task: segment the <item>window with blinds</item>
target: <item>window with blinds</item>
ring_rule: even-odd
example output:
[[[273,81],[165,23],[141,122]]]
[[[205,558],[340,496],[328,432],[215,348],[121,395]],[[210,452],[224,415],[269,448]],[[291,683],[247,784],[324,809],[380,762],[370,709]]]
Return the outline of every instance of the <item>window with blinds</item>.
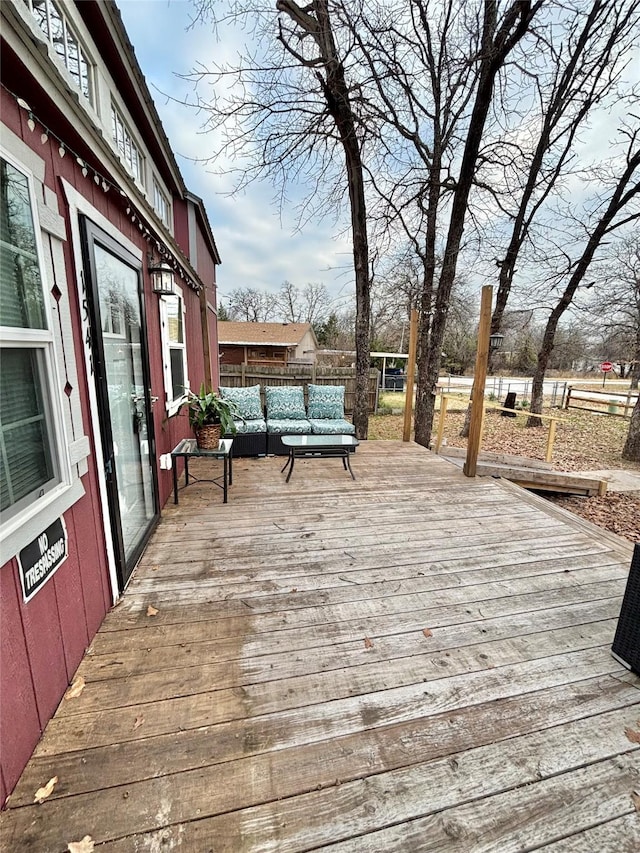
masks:
[[[28,176],[0,157],[0,460],[0,508],[4,518],[11,517],[60,482],[50,395],[53,336],[48,328],[31,193]]]

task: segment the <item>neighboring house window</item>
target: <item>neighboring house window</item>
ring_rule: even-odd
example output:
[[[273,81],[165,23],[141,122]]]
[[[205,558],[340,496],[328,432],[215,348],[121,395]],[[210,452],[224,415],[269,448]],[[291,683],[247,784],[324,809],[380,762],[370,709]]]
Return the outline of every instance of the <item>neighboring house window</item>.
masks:
[[[62,482],[59,448],[61,429],[52,400],[54,384],[54,359],[53,334],[48,323],[37,238],[38,231],[29,177],[3,158],[0,158],[0,341],[0,507],[4,520],[9,519]]]
[[[93,105],[92,67],[86,55],[74,30],[61,10],[60,5],[50,0],[25,0],[40,28],[73,79],[76,86],[89,101]]]
[[[135,179],[142,185],[144,185],[143,174],[143,157],[124,121],[121,115],[112,103],[111,109],[112,127],[112,135],[118,149],[128,169]]]
[[[167,412],[170,416],[176,413],[181,403],[185,400],[189,386],[187,367],[187,357],[185,339],[185,305],[181,294],[161,297],[160,304],[162,335],[163,361]]]
[[[153,203],[154,209],[163,223],[168,227],[170,224],[170,206],[167,197],[160,187],[154,177],[153,185],[154,195]]]

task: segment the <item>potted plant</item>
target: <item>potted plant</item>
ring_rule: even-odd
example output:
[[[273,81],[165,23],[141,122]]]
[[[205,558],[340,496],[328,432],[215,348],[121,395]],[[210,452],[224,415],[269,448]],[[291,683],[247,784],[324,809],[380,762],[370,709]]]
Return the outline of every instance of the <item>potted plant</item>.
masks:
[[[195,433],[198,448],[211,450],[218,448],[221,435],[236,432],[236,427],[234,419],[239,417],[236,410],[235,404],[222,398],[213,391],[207,391],[203,384],[198,395],[190,391],[186,405],[188,406],[189,422]]]

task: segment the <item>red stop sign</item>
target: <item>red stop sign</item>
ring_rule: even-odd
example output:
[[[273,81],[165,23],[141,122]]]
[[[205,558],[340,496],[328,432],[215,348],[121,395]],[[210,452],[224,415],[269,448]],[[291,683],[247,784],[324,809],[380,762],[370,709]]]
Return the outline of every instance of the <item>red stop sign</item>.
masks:
[[[605,361],[601,363],[600,368],[604,373],[609,372],[613,369],[613,365],[610,361]]]

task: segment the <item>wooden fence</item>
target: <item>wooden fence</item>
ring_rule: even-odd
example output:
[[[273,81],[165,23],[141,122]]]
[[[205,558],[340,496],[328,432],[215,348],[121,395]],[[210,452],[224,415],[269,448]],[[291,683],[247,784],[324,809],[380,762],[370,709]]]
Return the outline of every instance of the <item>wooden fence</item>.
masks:
[[[630,417],[638,397],[638,392],[626,391],[626,400],[615,399],[625,393],[624,391],[609,390],[609,391],[577,389],[569,386],[565,404],[565,409],[573,408],[602,414],[603,413],[620,417]],[[581,391],[589,397],[581,396]],[[592,405],[581,405],[581,403],[587,403]],[[592,395],[598,395],[595,400]]]
[[[322,367],[315,365],[263,366],[261,365],[220,365],[220,386],[243,387],[260,384],[263,405],[264,403],[263,386],[303,385],[306,405],[308,384],[329,385],[345,385],[345,413],[352,414],[355,389],[355,372],[354,368]],[[368,394],[368,405],[370,414],[376,411],[379,372],[376,368],[369,371]]]

